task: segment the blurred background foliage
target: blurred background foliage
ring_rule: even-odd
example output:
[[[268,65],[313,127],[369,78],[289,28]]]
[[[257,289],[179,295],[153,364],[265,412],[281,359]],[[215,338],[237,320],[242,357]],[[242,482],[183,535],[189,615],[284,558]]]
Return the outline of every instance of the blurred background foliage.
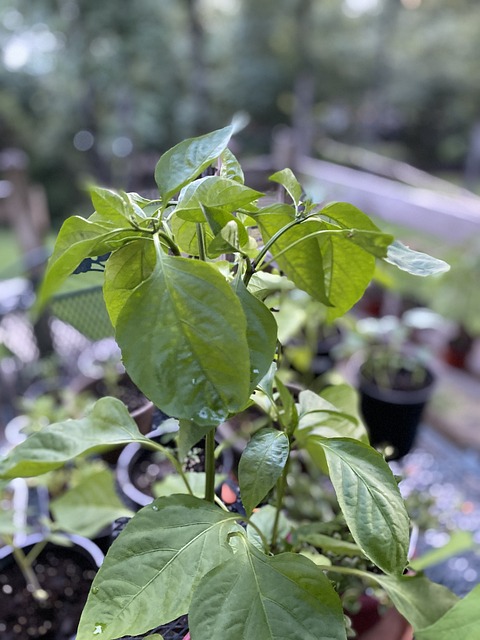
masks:
[[[275,126],[300,123],[304,133],[304,151],[315,153],[313,142],[324,137],[382,152],[437,174],[443,173],[475,188],[480,130],[480,84],[478,78],[480,7],[478,0],[241,0],[128,0],[122,3],[106,0],[0,0],[0,150],[10,147],[22,148],[29,157],[31,178],[46,187],[51,215],[56,223],[87,202],[80,189],[85,179],[137,191],[151,188],[152,167],[161,152],[179,140],[226,124],[237,110],[245,110],[252,121],[237,142],[242,156],[268,152]]]

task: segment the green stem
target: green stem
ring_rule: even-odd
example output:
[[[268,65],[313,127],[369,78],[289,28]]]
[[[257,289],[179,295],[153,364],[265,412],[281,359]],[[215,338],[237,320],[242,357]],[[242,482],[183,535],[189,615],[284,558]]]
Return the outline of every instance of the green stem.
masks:
[[[205,242],[204,231],[201,223],[196,223],[196,231],[198,244],[199,254],[199,259],[202,261],[206,261],[206,255]]]
[[[317,565],[318,568],[323,571],[329,573],[329,572],[356,576],[365,580],[376,581],[377,577],[382,577],[376,575],[376,574],[352,568],[329,565]]]
[[[23,550],[17,547],[13,544],[12,546],[14,558],[31,590],[32,597],[39,602],[45,602],[48,598],[48,593],[42,588],[32,567],[24,553]]]
[[[211,429],[207,434],[205,440],[205,470],[206,474],[205,479],[205,500],[211,502],[215,502],[215,468],[216,464],[215,451],[215,429]]]

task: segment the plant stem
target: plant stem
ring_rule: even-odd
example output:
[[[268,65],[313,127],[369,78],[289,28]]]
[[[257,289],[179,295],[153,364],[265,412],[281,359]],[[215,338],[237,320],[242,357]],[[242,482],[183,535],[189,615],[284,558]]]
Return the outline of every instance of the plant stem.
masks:
[[[12,547],[14,558],[22,573],[28,586],[33,598],[39,602],[45,602],[48,598],[48,593],[43,589],[39,583],[36,575],[29,561],[23,552],[23,550],[13,544]]]
[[[205,240],[204,231],[201,223],[196,223],[196,230],[198,246],[199,254],[199,259],[202,261],[206,261],[206,257]]]
[[[211,429],[207,434],[205,440],[205,470],[206,474],[205,479],[205,501],[214,502],[215,498],[215,461],[216,463],[215,454],[215,429]]]

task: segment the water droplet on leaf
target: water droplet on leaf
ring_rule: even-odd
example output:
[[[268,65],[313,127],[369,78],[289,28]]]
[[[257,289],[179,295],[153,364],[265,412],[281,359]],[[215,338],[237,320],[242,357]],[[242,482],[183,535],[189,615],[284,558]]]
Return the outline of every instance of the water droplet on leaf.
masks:
[[[99,588],[97,587],[93,587],[91,590],[94,595],[95,595],[99,592]]]
[[[93,635],[98,635],[102,634],[106,625],[105,623],[96,623],[95,628],[93,632]]]
[[[157,511],[158,511],[158,506],[154,505],[152,506],[152,510]]]

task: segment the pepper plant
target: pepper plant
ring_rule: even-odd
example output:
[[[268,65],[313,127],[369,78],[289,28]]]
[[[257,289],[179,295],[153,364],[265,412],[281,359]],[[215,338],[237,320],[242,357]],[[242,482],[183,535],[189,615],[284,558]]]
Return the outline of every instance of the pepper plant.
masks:
[[[77,640],[113,639],[141,634],[188,612],[192,640],[267,640],[346,639],[346,628],[340,598],[332,582],[336,576],[351,576],[381,585],[414,627],[417,640],[445,639],[453,627],[472,640],[478,620],[478,589],[463,601],[421,575],[404,575],[408,564],[409,520],[394,477],[382,456],[370,447],[356,408],[354,391],[346,385],[330,387],[319,395],[305,389],[296,399],[276,376],[277,340],[275,313],[262,302],[274,291],[293,284],[324,304],[330,321],[344,314],[361,297],[373,275],[377,258],[422,277],[449,269],[444,262],[411,250],[380,230],[364,213],[348,203],[317,204],[308,199],[290,168],[275,173],[270,179],[285,190],[287,202],[267,202],[261,193],[246,186],[241,166],[227,146],[235,130],[235,123],[206,135],[184,141],[162,155],[154,171],[160,197],[151,201],[136,194],[91,188],[94,213],[87,219],[75,216],[64,221],[37,302],[41,308],[84,258],[110,254],[105,266],[104,297],[127,372],[139,388],[165,413],[179,421],[177,470],[182,473],[180,461],[192,446],[205,437],[205,498],[194,497],[185,474],[185,492],[156,499],[133,517],[111,547],[93,585],[78,630]],[[134,441],[155,449],[161,446],[142,436],[118,399],[100,399],[84,419],[51,424],[29,438],[0,461],[0,473],[4,478],[42,474],[79,455],[86,455],[105,447]],[[292,457],[300,454],[329,475],[350,537],[341,548],[365,561],[365,569],[332,563],[322,552],[337,548],[339,541],[327,535],[319,522],[296,526],[284,514],[283,503]],[[272,417],[271,425],[253,433],[239,464],[239,483],[246,516],[230,512],[215,495],[214,442],[216,427],[247,408],[254,396]]]

